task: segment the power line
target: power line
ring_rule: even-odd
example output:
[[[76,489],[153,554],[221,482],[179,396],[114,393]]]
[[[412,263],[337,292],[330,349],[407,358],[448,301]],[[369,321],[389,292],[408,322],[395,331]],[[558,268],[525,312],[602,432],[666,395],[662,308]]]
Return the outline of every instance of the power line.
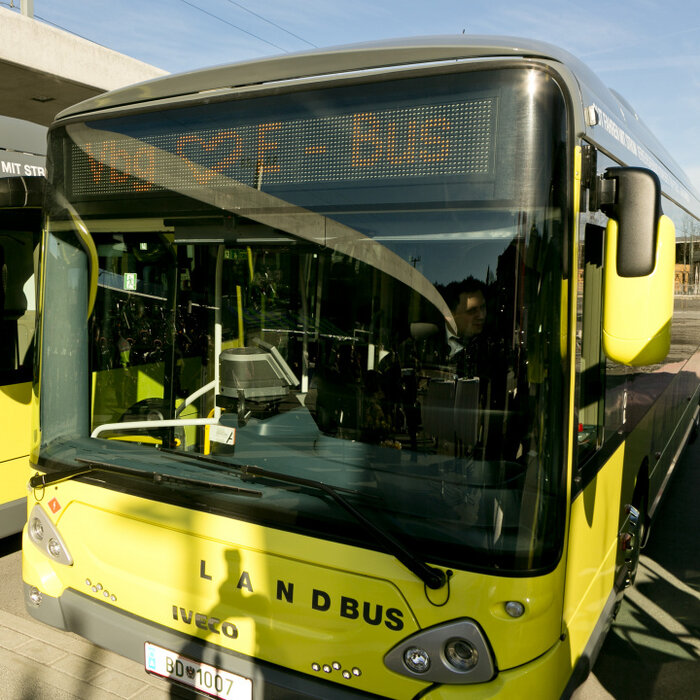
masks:
[[[107,46],[85,36],[77,33],[76,31],[67,28],[40,15],[35,14],[34,19],[40,20],[40,21],[64,31],[85,40],[98,45],[108,48]]]
[[[251,10],[234,0],[227,0],[229,3],[234,5],[254,16],[305,43],[314,48],[318,48],[316,45],[291,31]]]
[[[290,53],[286,49],[257,35],[214,14],[186,0],[180,0],[185,4],[201,12],[238,30],[246,34],[286,53]]]
[[[186,0],[180,0],[185,4],[248,35],[285,53],[290,53],[287,49],[267,40],[262,37],[212,13]],[[317,48],[315,45],[290,31],[233,1],[234,0],[227,0],[231,3],[250,13],[315,48]],[[42,16],[35,14],[35,18],[45,23],[68,32],[74,35],[94,43],[99,43],[48,19]],[[11,9],[15,9],[12,5],[0,0],[0,5],[8,5]]]

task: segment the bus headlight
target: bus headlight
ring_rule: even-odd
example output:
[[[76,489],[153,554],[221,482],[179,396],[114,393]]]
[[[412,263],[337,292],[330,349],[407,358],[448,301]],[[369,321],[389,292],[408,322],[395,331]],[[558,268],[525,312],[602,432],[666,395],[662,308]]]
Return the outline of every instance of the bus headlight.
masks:
[[[467,672],[474,668],[478,662],[478,652],[474,646],[468,641],[463,639],[452,639],[445,645],[445,658],[458,672]]]
[[[28,519],[27,532],[29,538],[36,547],[49,558],[53,561],[69,566],[73,565],[73,560],[63,540],[56,527],[39,504],[36,504],[33,508]]]
[[[32,517],[29,522],[29,526],[28,526],[30,538],[36,543],[41,542],[44,537],[44,533],[43,526],[41,520],[37,517]]]
[[[435,626],[416,633],[405,639],[389,651],[384,658],[385,666],[395,672],[416,679],[443,684],[459,684],[482,683],[492,680],[497,672],[495,661],[486,637],[478,624],[473,620],[465,618]]]

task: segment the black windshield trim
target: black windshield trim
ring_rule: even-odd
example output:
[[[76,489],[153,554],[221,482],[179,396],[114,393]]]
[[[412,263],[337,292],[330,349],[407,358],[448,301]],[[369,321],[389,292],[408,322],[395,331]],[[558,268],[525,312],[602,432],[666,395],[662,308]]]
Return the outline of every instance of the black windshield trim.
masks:
[[[61,469],[49,475],[37,473],[29,479],[30,488],[41,488],[64,481],[73,479],[99,471],[142,478],[147,479],[155,484],[179,484],[194,485],[227,490],[242,495],[256,497],[262,497],[262,492],[255,490],[224,483],[184,476],[176,476],[157,471],[142,469],[82,458],[76,458],[75,461],[86,466],[74,468]]]

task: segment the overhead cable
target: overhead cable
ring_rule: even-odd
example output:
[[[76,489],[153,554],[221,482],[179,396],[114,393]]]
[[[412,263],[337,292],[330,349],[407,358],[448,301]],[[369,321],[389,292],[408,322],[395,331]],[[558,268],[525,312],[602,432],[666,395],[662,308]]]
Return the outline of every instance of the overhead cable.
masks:
[[[229,3],[234,5],[260,19],[303,42],[314,48],[318,48],[316,45],[273,21],[268,19],[244,6],[234,0],[227,0]]]
[[[286,49],[255,34],[235,24],[198,6],[186,0],[180,0],[185,4],[203,13],[228,25],[246,34],[286,53],[290,53]]]

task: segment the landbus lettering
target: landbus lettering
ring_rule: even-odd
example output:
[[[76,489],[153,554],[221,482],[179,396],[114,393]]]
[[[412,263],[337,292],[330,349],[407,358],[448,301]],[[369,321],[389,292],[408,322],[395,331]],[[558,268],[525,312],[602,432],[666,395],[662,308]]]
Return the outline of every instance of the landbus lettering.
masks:
[[[310,601],[312,610],[319,612],[330,612],[349,620],[361,620],[372,626],[384,625],[388,630],[399,631],[404,628],[403,613],[398,608],[385,608],[382,604],[359,600],[351,596],[343,595],[337,598],[322,589],[312,588]],[[191,610],[172,606],[172,615],[174,620],[180,620],[186,624],[193,624],[202,630],[207,629],[216,634],[222,633],[226,636],[231,636],[232,630],[223,623],[219,629],[220,621],[216,618],[211,618],[201,613],[195,613]],[[289,580],[277,579],[276,586],[276,600],[291,604],[295,603],[295,584]],[[250,572],[243,570],[240,575],[236,586],[238,590],[245,589],[252,593],[254,592]],[[212,580],[213,576],[208,572],[206,559],[200,560],[199,575],[201,579]]]
[[[312,595],[312,608],[316,610],[322,611],[326,611],[330,608],[331,604],[331,600],[329,595],[323,591],[314,588]]]
[[[200,564],[200,577],[207,580],[212,580],[212,576],[206,573],[206,561],[201,559]]]
[[[404,628],[403,614],[399,609],[393,608],[386,609],[380,604],[376,604],[366,601],[361,602],[351,596],[341,596],[338,605],[338,613],[341,617],[352,620],[361,619],[368,624],[378,626],[383,623],[388,630],[398,631]],[[317,589],[313,589],[311,603],[312,609],[322,612],[327,612],[333,607],[332,598],[327,592]],[[278,584],[278,599],[280,598],[279,593],[279,581]]]
[[[253,590],[249,574],[247,571],[243,571],[239,579],[237,586],[238,589],[244,588],[248,590],[252,594]]]
[[[293,603],[294,587],[294,583],[286,583],[281,580],[277,580],[277,600],[282,600],[283,596],[288,603]]]

